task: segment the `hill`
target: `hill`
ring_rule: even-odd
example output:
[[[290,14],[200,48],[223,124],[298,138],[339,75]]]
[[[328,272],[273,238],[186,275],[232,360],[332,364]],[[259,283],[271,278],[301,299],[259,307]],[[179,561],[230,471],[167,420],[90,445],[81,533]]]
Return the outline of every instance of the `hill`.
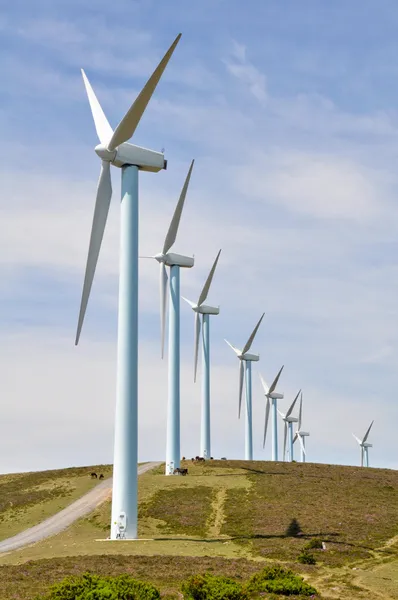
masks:
[[[104,503],[88,517],[77,522],[65,532],[31,547],[0,557],[0,577],[11,591],[19,570],[14,565],[34,561],[24,565],[24,582],[19,581],[19,598],[30,598],[23,586],[29,586],[38,593],[70,571],[79,573],[89,570],[106,574],[128,571],[136,576],[156,582],[166,590],[175,590],[186,575],[206,569],[222,573],[236,573],[242,578],[248,577],[266,561],[278,560],[302,573],[321,591],[324,598],[369,598],[369,588],[376,598],[398,598],[398,589],[394,588],[398,573],[398,471],[314,464],[232,461],[211,461],[204,464],[185,463],[190,472],[187,477],[163,477],[163,466],[139,477],[139,535],[146,540],[135,542],[94,541],[107,538],[110,518],[110,502]],[[318,564],[312,566],[298,564],[297,558],[307,544],[315,545],[314,539],[325,543],[326,549],[310,549]],[[285,535],[293,519],[298,521],[301,531],[296,537]],[[10,590],[3,598],[13,598]]]
[[[112,473],[112,467],[108,465],[98,465],[91,467],[81,467],[14,474],[0,475],[0,540],[10,537],[36,524],[58,512],[93,488],[98,483],[98,479],[91,479],[90,473],[94,472],[109,477]]]

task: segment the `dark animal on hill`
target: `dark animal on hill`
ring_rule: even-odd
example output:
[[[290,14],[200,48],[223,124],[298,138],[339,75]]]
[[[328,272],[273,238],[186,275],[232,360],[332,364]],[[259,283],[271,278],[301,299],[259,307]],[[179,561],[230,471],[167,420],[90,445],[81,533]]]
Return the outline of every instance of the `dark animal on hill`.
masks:
[[[173,474],[177,475],[181,475],[184,476],[188,474],[188,469],[186,468],[180,469],[182,468],[175,468],[173,472]]]
[[[91,478],[97,478],[97,473],[93,472],[90,474]]]
[[[104,479],[104,475],[102,474],[101,473],[99,477],[100,481],[102,479]]]

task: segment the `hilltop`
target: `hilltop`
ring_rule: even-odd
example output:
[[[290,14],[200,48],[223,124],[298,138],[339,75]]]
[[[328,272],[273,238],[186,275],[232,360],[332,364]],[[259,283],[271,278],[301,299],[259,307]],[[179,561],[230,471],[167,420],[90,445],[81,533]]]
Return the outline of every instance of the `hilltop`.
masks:
[[[396,599],[393,580],[397,573],[398,545],[398,472],[390,470],[315,464],[232,461],[210,461],[204,464],[184,463],[190,473],[185,477],[163,477],[163,466],[139,477],[139,535],[147,541],[124,543],[94,541],[108,537],[110,514],[110,502],[105,502],[86,518],[80,520],[66,531],[50,539],[0,558],[0,576],[12,586],[17,571],[10,565],[33,560],[25,568],[25,578],[39,592],[52,580],[59,580],[66,572],[83,572],[87,569],[103,573],[129,572],[159,583],[167,589],[175,589],[176,582],[186,575],[208,568],[221,573],[237,573],[243,578],[248,577],[265,561],[278,560],[304,574],[328,598],[369,598],[368,586],[374,590],[377,575],[368,578],[369,570],[377,567],[380,581],[374,597]],[[315,566],[297,564],[298,554],[314,539],[325,543],[326,549],[310,549],[317,562]],[[302,529],[299,535],[290,538],[285,533],[294,518]],[[85,480],[91,482],[87,475],[94,467],[85,470]],[[393,592],[388,593],[390,579]]]

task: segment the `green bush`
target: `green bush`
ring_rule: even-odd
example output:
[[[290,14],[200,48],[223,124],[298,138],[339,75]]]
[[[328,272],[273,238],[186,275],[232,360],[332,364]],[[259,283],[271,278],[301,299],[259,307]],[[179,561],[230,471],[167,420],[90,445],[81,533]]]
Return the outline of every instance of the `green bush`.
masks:
[[[302,563],[303,564],[315,565],[316,564],[316,560],[314,556],[306,550],[303,550],[301,554],[297,557],[298,562]]]
[[[317,538],[314,538],[310,540],[304,547],[305,550],[310,549],[321,549],[323,548],[321,540]]]
[[[238,583],[229,577],[221,576],[215,576],[207,573],[203,575],[196,575],[189,578],[182,586],[182,591],[186,600],[247,600],[249,597],[245,589]]]
[[[59,583],[52,586],[48,595],[43,598],[43,600],[158,600],[160,597],[160,593],[153,585],[136,580],[128,575],[123,575],[116,577],[103,577],[87,573],[78,577],[68,577]]]
[[[268,592],[285,596],[294,595],[309,596],[317,594],[317,590],[305,582],[302,577],[295,574],[290,570],[275,565],[275,567],[266,567],[260,572],[253,575],[250,579],[246,587],[249,592]]]

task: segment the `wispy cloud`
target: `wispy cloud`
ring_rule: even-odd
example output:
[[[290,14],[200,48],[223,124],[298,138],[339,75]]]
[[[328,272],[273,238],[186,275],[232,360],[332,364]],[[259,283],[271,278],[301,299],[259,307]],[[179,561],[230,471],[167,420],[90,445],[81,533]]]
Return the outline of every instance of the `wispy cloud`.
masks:
[[[251,62],[247,59],[247,50],[245,45],[234,41],[232,50],[229,57],[224,60],[226,66],[229,73],[238,79],[243,85],[247,87],[250,92],[260,103],[264,104],[267,100],[266,79],[265,75]]]

